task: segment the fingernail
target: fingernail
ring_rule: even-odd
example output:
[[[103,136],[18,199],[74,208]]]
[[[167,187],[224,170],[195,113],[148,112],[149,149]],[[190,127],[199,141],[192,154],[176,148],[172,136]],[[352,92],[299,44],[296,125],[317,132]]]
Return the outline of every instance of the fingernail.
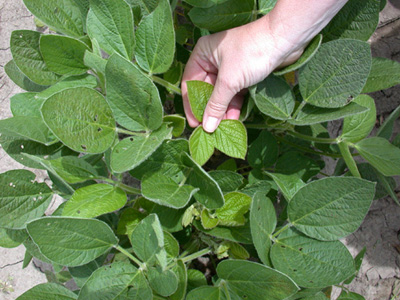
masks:
[[[215,131],[218,125],[219,120],[217,118],[213,117],[208,117],[203,124],[203,126],[204,130],[210,133],[211,133]]]

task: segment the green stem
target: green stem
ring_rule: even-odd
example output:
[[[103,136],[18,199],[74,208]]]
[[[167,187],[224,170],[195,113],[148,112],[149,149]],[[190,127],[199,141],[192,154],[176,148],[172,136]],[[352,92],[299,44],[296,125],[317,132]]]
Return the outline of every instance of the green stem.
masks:
[[[298,107],[294,114],[293,114],[292,118],[295,119],[299,113],[306,104],[306,103],[304,100]]]
[[[361,178],[361,176],[358,170],[357,165],[353,158],[352,154],[350,151],[348,144],[345,142],[339,142],[338,145],[343,158],[352,175],[355,177]]]
[[[119,245],[115,247],[114,248],[119,251],[126,256],[132,260],[137,266],[142,267],[143,267],[143,263],[140,261],[135,257],[127,251],[120,246]]]
[[[287,131],[288,134],[301,139],[318,143],[327,144],[332,144],[337,143],[337,139],[327,138],[322,138],[314,137],[306,135],[293,131]]]
[[[231,296],[230,295],[225,281],[223,279],[221,282],[222,287],[223,286],[227,300],[231,300]]]
[[[120,188],[129,194],[136,195],[141,195],[141,190],[127,185],[117,181],[111,180],[113,179],[106,178],[102,178],[102,180],[111,184],[115,186]]]
[[[199,251],[187,256],[182,258],[182,260],[184,263],[189,262],[195,259],[203,256],[211,252],[211,250],[210,248],[206,248]]]
[[[286,225],[282,227],[272,235],[272,239],[276,238],[279,234],[287,230],[289,228],[293,226],[291,225],[293,224],[290,223],[286,224]]]
[[[145,136],[149,134],[146,132],[136,132],[124,129],[117,127],[116,130],[117,133],[128,134],[126,135],[137,136]]]
[[[151,77],[153,81],[171,90],[175,93],[179,95],[183,94],[182,93],[180,88],[165,80],[159,77],[152,75]]]

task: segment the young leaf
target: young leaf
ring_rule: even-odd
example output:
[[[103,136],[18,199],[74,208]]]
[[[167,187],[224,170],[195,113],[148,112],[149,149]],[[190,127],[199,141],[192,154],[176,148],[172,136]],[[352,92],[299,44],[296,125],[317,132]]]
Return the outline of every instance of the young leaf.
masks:
[[[98,184],[90,185],[76,190],[75,192],[63,208],[62,215],[65,216],[87,218],[94,218],[98,216],[118,210],[124,206],[127,200],[127,197],[124,191],[118,188],[108,184],[102,184]]]
[[[151,12],[155,10],[160,0],[127,0],[127,1],[133,9],[134,10],[137,8],[139,8],[141,16],[146,16],[150,14]]]
[[[399,118],[400,114],[400,106],[398,106],[390,115],[380,127],[377,133],[377,137],[380,137],[390,140],[391,136],[392,136],[394,124],[397,119]]]
[[[222,239],[243,244],[251,244],[253,243],[251,235],[250,225],[248,221],[244,226],[232,227],[228,227],[218,226],[209,230],[203,228],[199,221],[195,221],[194,224],[197,229],[209,235]]]
[[[273,269],[253,262],[240,260],[226,260],[219,263],[217,267],[217,272],[220,278],[226,280],[228,287],[238,294],[241,299],[256,300],[273,300],[284,299],[297,292],[298,288],[297,286],[288,276]]]
[[[75,300],[79,297],[73,292],[63,286],[59,284],[53,283],[44,283],[35,286],[18,297],[17,300],[30,300],[35,299],[50,300],[54,299],[67,300]]]
[[[87,18],[87,30],[88,34],[91,39],[96,39],[102,49],[110,55],[116,52],[130,61],[133,57],[133,51],[135,42],[134,37],[134,23],[132,11],[129,5],[124,0],[90,0],[90,9]]]
[[[289,119],[292,112],[295,106],[295,101],[294,96],[288,83],[283,79],[274,75],[270,75],[265,79],[261,82],[251,88],[250,89],[250,94],[259,110],[263,113],[275,119],[281,120],[285,120]]]
[[[250,208],[251,202],[252,201],[251,197],[245,194],[238,192],[231,192],[224,196],[225,203],[223,207],[217,209],[215,213],[219,221],[219,224],[225,226],[239,226],[244,225],[246,220],[244,216]]]
[[[11,35],[10,46],[14,61],[19,70],[27,76],[33,82],[40,85],[51,85],[55,83],[59,80],[59,76],[49,70],[43,59],[39,46],[39,43],[41,35],[39,32],[26,30],[20,30],[16,31],[13,31]]]
[[[375,184],[365,180],[356,178],[330,177],[311,182],[299,190],[294,196],[290,202],[288,208],[288,214],[290,222],[299,230],[310,237],[325,241],[334,240],[341,238],[350,234],[356,230],[361,224],[372,202],[375,192]]]
[[[375,103],[374,99],[367,95],[360,95],[352,101],[369,109],[365,112],[344,118],[343,123],[343,127],[341,137],[343,140],[348,141],[354,143],[368,136],[375,125],[376,119],[376,110]]]
[[[160,127],[162,123],[163,111],[159,94],[157,88],[149,78],[144,74],[133,64],[129,61],[114,53],[109,59],[106,68],[106,78],[107,100],[111,107],[117,122],[122,126],[132,131],[154,130]]]
[[[204,110],[205,110],[207,103],[213,91],[214,86],[208,83],[201,81],[197,81],[193,80],[195,81],[190,81],[186,82],[187,86],[187,92],[190,105],[193,114],[198,121],[202,122]]]
[[[230,171],[222,170],[217,170],[213,171],[210,171],[209,174],[218,184],[220,187],[223,193],[227,193],[236,191],[238,189],[243,185],[244,181],[244,180],[243,176],[238,173]]]
[[[214,153],[215,138],[214,134],[211,134],[205,131],[202,126],[198,126],[191,135],[189,139],[189,145],[190,153],[193,159],[200,165],[204,165]]]
[[[29,92],[38,92],[42,91],[48,87],[47,85],[41,85],[37,84],[31,80],[23,73],[21,71],[16,65],[14,60],[10,60],[4,67],[4,70],[8,77],[16,84],[23,89]]]
[[[386,58],[376,57],[372,57],[372,67],[370,72],[366,83],[361,93],[368,93],[386,89],[396,85],[400,83],[400,63]]]
[[[267,130],[263,130],[255,140],[251,143],[249,147],[248,158],[247,158],[250,166],[260,169],[268,167],[272,165],[276,162],[278,155],[278,150],[279,150],[277,142],[273,135]]]
[[[74,0],[46,0],[39,2],[35,0],[24,0],[24,3],[28,10],[39,19],[50,27],[63,34],[75,37],[80,37],[84,35],[83,29],[84,19],[81,11]]]
[[[214,228],[218,225],[219,221],[218,218],[210,216],[210,214],[209,210],[205,209],[203,209],[200,216],[202,226],[206,229],[210,229]]]
[[[344,107],[350,100],[358,96],[366,82],[371,66],[371,53],[370,46],[365,42],[354,40],[335,40],[322,45],[316,54],[304,67],[300,69],[299,78],[300,92],[306,102],[319,107],[332,108]],[[335,54],[341,53],[340,57]]]
[[[385,176],[393,176],[400,175],[400,149],[390,143],[390,142],[383,138],[377,137],[373,137],[366,139],[362,140],[355,145],[355,147],[360,154],[365,159],[374,167]]]
[[[171,137],[172,128],[170,128],[164,123],[160,128],[146,135],[132,136],[124,139],[114,146],[111,155],[111,167],[114,172],[121,173],[133,169],[149,157],[163,142],[165,140]]]
[[[168,123],[172,124],[170,125],[173,129],[172,134],[175,138],[180,137],[183,133],[185,129],[186,123],[186,119],[183,117],[179,115],[166,115],[168,116],[164,116],[163,121],[164,123]]]
[[[157,268],[149,268],[147,273],[147,277],[151,288],[158,294],[165,297],[172,295],[176,291],[178,287],[178,279],[175,273],[171,270],[163,271]]]
[[[115,121],[110,108],[102,95],[95,90],[84,87],[64,90],[48,98],[43,104],[41,109],[43,120],[53,133],[57,137],[67,146],[72,149],[79,152],[94,153],[101,153],[107,150],[113,144],[115,137]]]
[[[94,219],[84,219],[65,217],[45,217],[31,222],[27,225],[28,232],[34,242],[39,248],[41,253],[53,262],[65,266],[79,266],[88,263],[106,252],[118,243],[118,239],[114,234],[111,228],[104,222]]]
[[[174,59],[175,49],[175,34],[170,3],[166,0],[160,0],[158,6],[153,12],[142,19],[136,31],[136,40],[135,57],[140,67],[149,72],[150,73],[164,73],[169,69]]]
[[[353,258],[345,246],[340,241],[324,242],[309,238],[290,228],[286,231],[280,234],[271,249],[271,259],[275,268],[291,277],[299,286],[311,288],[320,288],[341,283],[355,272],[355,268]]]
[[[258,0],[258,5],[259,11],[258,11],[259,13],[264,15],[271,11],[275,5],[277,1],[278,0]]]
[[[29,221],[42,216],[50,204],[53,194],[49,187],[44,183],[35,182],[36,175],[28,170],[13,170],[0,174],[0,227],[11,229],[23,229]]]
[[[300,188],[301,188],[306,185],[305,184],[297,174],[289,174],[291,175],[277,173],[265,172],[265,174],[269,175],[274,181],[288,202],[289,201],[290,201]]]
[[[247,151],[247,131],[243,123],[237,120],[230,120],[222,120],[216,130],[213,134],[215,137],[215,147],[222,152],[231,157],[245,159]]]

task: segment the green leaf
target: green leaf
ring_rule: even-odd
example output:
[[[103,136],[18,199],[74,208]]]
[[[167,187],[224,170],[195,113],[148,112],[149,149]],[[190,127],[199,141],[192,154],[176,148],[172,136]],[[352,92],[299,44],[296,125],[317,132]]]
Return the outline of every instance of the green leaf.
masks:
[[[277,185],[279,189],[288,202],[289,201],[290,201],[300,188],[301,188],[306,185],[305,184],[297,174],[289,174],[291,175],[284,174],[265,172],[265,174],[269,175],[274,181]]]
[[[118,226],[117,231],[116,233],[120,235],[130,235],[136,226],[145,216],[144,214],[133,208],[128,208],[124,210],[123,210],[121,214],[120,214]]]
[[[171,137],[171,131],[173,130],[164,123],[160,128],[148,134],[128,137],[121,141],[116,145],[114,147],[111,154],[111,167],[114,172],[121,173],[133,169],[147,159],[163,142],[165,140]]]
[[[343,140],[355,143],[368,136],[375,125],[376,119],[376,110],[375,103],[374,99],[367,95],[360,95],[352,101],[369,109],[365,112],[344,118],[343,123],[343,127],[341,137]]]
[[[89,51],[85,51],[84,60],[84,64],[91,69],[101,76],[104,77],[106,66],[108,60],[104,59],[100,56]],[[93,44],[95,40],[92,40]]]
[[[325,241],[334,240],[347,236],[356,230],[361,224],[368,211],[373,199],[375,192],[375,184],[365,180],[356,178],[330,177],[311,182],[299,190],[293,197],[288,206],[288,214],[290,222],[299,230],[310,237]]]
[[[251,197],[245,194],[238,192],[231,192],[224,196],[225,203],[222,207],[217,209],[215,213],[219,221],[219,225],[230,226],[240,226],[245,224],[246,220],[244,216],[248,211],[250,207],[252,201]]]
[[[223,206],[224,202],[223,193],[218,185],[212,177],[208,174],[187,154],[183,153],[182,157],[182,161],[184,165],[191,169],[191,173],[188,177],[187,183],[192,186],[200,189],[194,196],[195,199],[209,209],[215,209]]]
[[[150,287],[158,294],[165,297],[172,295],[176,291],[178,287],[178,279],[175,273],[171,270],[162,271],[162,270],[155,268],[149,268],[147,273],[147,277],[149,281]]]
[[[16,84],[23,89],[29,92],[39,92],[47,88],[47,86],[45,85],[41,85],[37,84],[31,80],[23,73],[21,71],[16,65],[14,60],[10,60],[4,67],[4,70],[9,78]]]
[[[180,231],[183,229],[182,222],[183,216],[185,209],[185,208],[179,210],[155,204],[154,205],[149,212],[156,214],[159,218],[161,224],[164,230],[168,230],[167,231],[172,233]]]
[[[373,137],[366,139],[362,140],[355,145],[355,147],[360,154],[365,159],[374,167],[385,176],[393,176],[400,175],[400,149],[390,143],[390,142],[383,138],[377,137]]]
[[[136,31],[136,40],[135,57],[140,67],[149,72],[150,73],[164,73],[169,69],[174,59],[175,49],[175,35],[171,9],[169,1],[165,0],[160,0],[156,9],[151,13],[142,19]]]
[[[205,300],[228,300],[228,299],[223,291],[220,287],[208,286],[201,286],[189,292],[186,298],[186,300],[196,300],[200,299]]]
[[[17,247],[23,243],[28,237],[26,230],[15,230],[3,228],[0,228],[0,247],[7,248],[13,248]]]
[[[87,218],[92,218],[118,210],[124,206],[127,200],[125,192],[121,189],[108,184],[102,184],[98,184],[90,185],[76,190],[72,197],[67,202],[63,209],[62,215],[65,216]]]
[[[231,157],[245,159],[247,151],[247,131],[243,123],[237,120],[230,120],[226,119],[221,121],[218,127],[213,134],[215,137],[215,147],[222,152]]]
[[[19,93],[10,98],[10,109],[14,117],[15,116],[28,116],[37,117],[41,118],[40,110],[43,100],[36,97],[37,93]]]
[[[163,122],[166,123],[170,123],[173,129],[172,133],[173,137],[180,137],[184,132],[186,124],[186,119],[183,117],[179,115],[168,115],[163,118]]]
[[[272,244],[271,240],[271,236],[274,231],[276,227],[277,221],[276,212],[271,200],[262,193],[258,191],[253,198],[250,211],[250,225],[252,238],[259,258],[264,265],[271,266],[269,255],[270,249]]]
[[[295,125],[302,126],[315,124],[330,121],[344,118],[344,117],[356,115],[368,111],[365,107],[352,102],[347,105],[343,107],[337,108],[323,108],[311,105],[306,104],[300,111],[295,119],[288,120],[289,123]]]
[[[322,34],[325,42],[338,39],[350,38],[365,41],[369,39],[374,32],[379,22],[380,2],[379,0],[353,0],[347,2],[347,3],[322,31]]]
[[[193,80],[193,81],[186,81],[187,87],[187,92],[190,105],[193,114],[198,121],[202,122],[204,111],[213,91],[214,86],[206,82]]]
[[[337,300],[365,300],[365,299],[362,295],[352,292],[347,292],[344,290],[343,289]]]
[[[400,63],[386,58],[376,57],[372,57],[372,68],[366,83],[363,88],[362,93],[368,93],[386,89],[396,85],[400,83]]]
[[[286,175],[297,175],[302,181],[307,182],[311,178],[318,174],[320,172],[321,168],[317,161],[307,156],[300,152],[296,151],[289,151],[280,156],[275,166],[275,173],[278,173]]]
[[[100,300],[123,299],[143,299],[152,300],[152,292],[147,283],[141,270],[140,270],[128,263],[124,262],[117,262],[110,265],[102,267],[93,272],[80,291],[78,299],[81,300]]]
[[[147,264],[152,265],[157,260],[164,270],[166,266],[167,261],[166,254],[167,256],[164,246],[164,237],[162,228],[159,220],[157,214],[151,214],[145,218],[136,226],[131,235],[130,238],[132,244],[132,248],[135,253],[140,260]]]
[[[295,230],[289,228],[288,230],[280,234],[271,249],[271,259],[275,268],[291,277],[299,286],[311,288],[321,288],[332,285],[339,284],[350,276],[355,272],[355,268],[353,258],[345,246],[340,241],[324,242],[309,238],[299,233]]]
[[[87,30],[88,34],[91,39],[96,39],[102,49],[110,55],[116,52],[130,61],[133,57],[133,51],[135,42],[134,35],[134,23],[132,11],[129,5],[124,0],[90,0],[90,9],[87,18]]]
[[[79,37],[84,34],[83,29],[84,19],[81,11],[74,0],[45,0],[39,3],[35,0],[24,0],[23,2],[30,12],[43,22],[56,31],[74,37]]]
[[[64,36],[54,35],[42,35],[40,39],[40,50],[44,61],[49,70],[60,75],[80,75],[85,73],[89,70],[84,64],[83,58],[86,50],[90,50],[88,46],[82,42],[76,39]]]
[[[142,189],[142,193],[144,197],[158,204],[177,209],[185,207],[191,198],[199,189],[186,184],[179,184],[169,177],[160,172],[156,172],[148,174],[143,176],[141,185]]]
[[[355,267],[355,271],[353,275],[354,276],[349,277],[345,282],[344,280],[344,284],[350,284],[354,279],[357,275],[361,267],[365,254],[367,249],[365,245],[362,250],[358,253],[354,259]]]
[[[228,287],[238,294],[241,299],[256,300],[269,299],[267,300],[278,299],[285,299],[299,290],[297,286],[288,276],[273,269],[253,262],[240,260],[226,260],[219,263],[217,267],[217,272],[220,278],[226,280]]]
[[[250,94],[259,110],[264,114],[269,116],[275,119],[281,120],[285,120],[289,119],[292,112],[295,106],[295,101],[294,96],[288,83],[283,79],[274,75],[270,75],[265,79],[261,82],[254,86],[250,88]]]
[[[177,276],[178,278],[178,286],[177,290],[173,294],[169,296],[170,300],[183,300],[185,299],[188,282],[188,276],[186,267],[182,260],[177,260],[177,261],[176,265],[172,269]]]
[[[223,193],[227,193],[236,191],[238,189],[243,185],[244,181],[244,180],[243,176],[238,173],[230,171],[220,170],[216,170],[214,171],[210,171],[209,174],[217,183],[220,187]]]
[[[17,31],[13,31],[11,35],[10,46],[14,61],[17,67],[33,82],[40,85],[51,85],[55,83],[59,80],[59,76],[49,70],[44,61],[39,46],[39,42],[41,35],[39,32],[26,30],[19,30]]]
[[[271,183],[266,180],[261,180],[255,183],[247,184],[244,188],[240,190],[241,192],[246,194],[252,197],[254,197],[257,192],[265,193],[264,194],[264,195],[268,194],[268,193],[271,189]]]
[[[196,269],[188,269],[187,272],[187,290],[190,291],[198,287],[207,285],[207,281],[203,273]]]
[[[42,254],[55,263],[65,266],[77,266],[85,264],[105,253],[113,247],[117,245],[118,241],[111,228],[104,222],[94,219],[84,219],[65,217],[46,217],[30,222],[27,226],[28,233],[39,248]]]
[[[249,148],[248,157],[247,159],[251,167],[260,169],[268,167],[272,165],[276,162],[278,155],[278,150],[279,150],[277,142],[273,135],[267,130],[262,130],[258,137],[250,144]]]
[[[17,300],[30,300],[34,299],[49,300],[55,300],[53,299],[62,300],[71,300],[78,299],[77,295],[73,292],[63,286],[59,284],[53,283],[44,283],[35,286],[18,297]]]
[[[336,108],[344,106],[352,99],[358,96],[366,82],[371,66],[371,52],[369,44],[365,42],[354,40],[347,39],[331,41],[322,45],[316,54],[304,67],[300,69],[299,78],[300,92],[306,102],[319,107],[332,108]]]
[[[193,6],[195,7],[208,8],[215,5],[221,4],[227,1],[228,0],[184,0],[184,2],[188,3]]]
[[[259,13],[264,15],[268,13],[272,10],[275,5],[277,1],[278,0],[258,0],[258,13]]]
[[[395,121],[399,118],[400,114],[400,106],[398,106],[390,115],[390,116],[385,119],[385,121],[380,127],[377,133],[377,137],[380,137],[385,138],[389,141],[391,137],[393,132],[393,129]]]
[[[161,126],[163,114],[162,106],[159,94],[157,88],[150,79],[133,64],[115,53],[109,59],[106,68],[106,78],[107,100],[111,107],[117,122],[122,126],[133,131],[154,130]]]
[[[308,45],[299,59],[294,63],[284,68],[274,72],[273,74],[278,76],[292,72],[300,68],[304,65],[316,54],[318,50],[321,45],[323,36],[320,34],[313,38],[313,39]]]
[[[13,170],[0,174],[0,227],[11,229],[23,229],[29,221],[42,216],[50,204],[53,194],[49,187],[44,183],[35,182],[36,175],[28,170]]]
[[[97,259],[90,262],[88,264],[76,267],[69,267],[68,270],[73,278],[78,287],[81,288],[86,282],[92,274],[95,271],[102,266],[106,257],[105,256],[107,255],[103,255],[98,258]]]
[[[218,219],[215,215],[213,216],[211,216],[209,210],[205,209],[203,209],[200,216],[202,226],[206,229],[210,229],[214,228],[219,224],[219,220]]]
[[[214,153],[215,135],[204,131],[203,126],[198,126],[191,135],[189,139],[189,145],[190,153],[193,159],[200,165],[204,165]]]
[[[115,122],[110,108],[102,95],[98,92],[92,89],[82,87],[64,90],[50,97],[44,102],[41,110],[43,119],[46,124],[54,134],[58,138],[67,146],[72,149],[79,152],[94,153],[101,153],[107,150],[113,144],[115,137]]]
[[[176,259],[179,255],[180,249],[179,243],[175,238],[170,232],[164,230],[163,232],[164,236],[164,246],[167,253],[168,259],[172,261],[172,260]]]
[[[245,244],[251,244],[253,243],[250,230],[250,225],[248,221],[244,226],[228,227],[218,226],[209,230],[203,228],[199,221],[195,221],[194,224],[197,229],[209,235],[222,239],[226,240],[240,243]]]
[[[239,26],[250,22],[253,14],[253,10],[255,7],[255,0],[228,0],[220,4],[207,8],[202,8],[196,7],[190,10],[189,16],[193,23],[198,27],[210,30],[211,31],[220,31]]]

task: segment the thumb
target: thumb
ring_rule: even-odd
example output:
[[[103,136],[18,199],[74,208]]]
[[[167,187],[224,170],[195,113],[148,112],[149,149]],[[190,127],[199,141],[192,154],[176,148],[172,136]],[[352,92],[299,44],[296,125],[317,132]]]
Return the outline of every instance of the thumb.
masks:
[[[220,78],[227,77],[219,74],[216,81],[213,92],[208,102],[203,116],[203,120],[202,124],[204,130],[210,133],[214,132],[223,118],[231,101],[238,91],[236,91],[228,82]]]

